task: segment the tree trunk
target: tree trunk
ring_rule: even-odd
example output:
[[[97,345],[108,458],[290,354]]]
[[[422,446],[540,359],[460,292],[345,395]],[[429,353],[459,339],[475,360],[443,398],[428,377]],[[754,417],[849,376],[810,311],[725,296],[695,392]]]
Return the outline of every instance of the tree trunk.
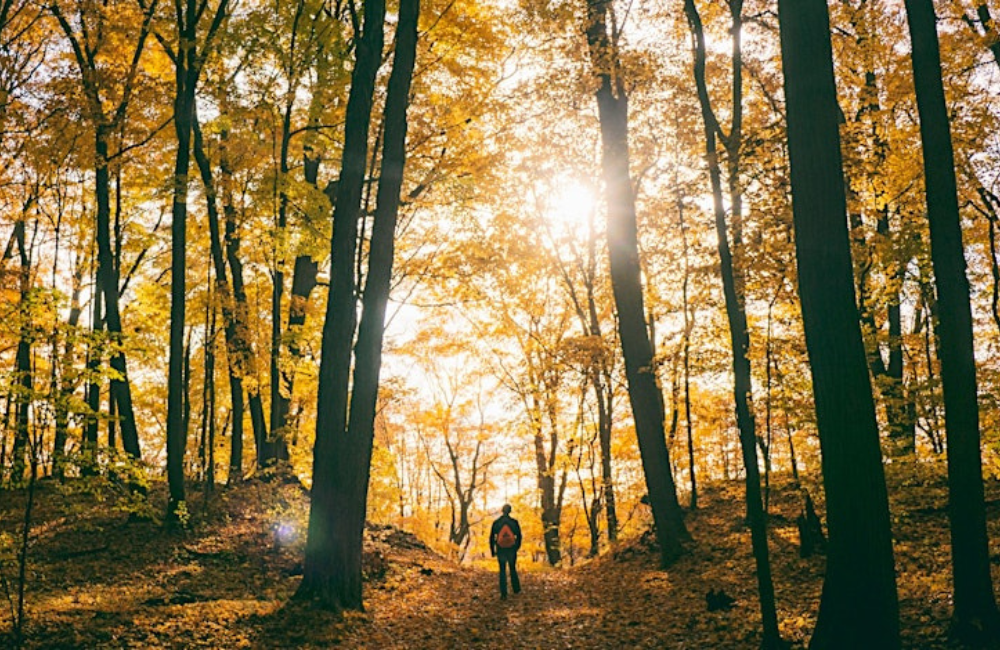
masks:
[[[78,381],[69,377],[68,369],[73,367],[75,353],[76,333],[82,313],[80,298],[85,266],[81,261],[74,273],[69,316],[67,320],[67,340],[63,351],[59,387],[59,396],[56,402],[54,418],[55,429],[53,447],[53,476],[62,481],[65,476],[65,450],[68,439],[69,419],[69,404]]]
[[[307,255],[296,256],[294,264],[287,328],[289,361],[287,370],[281,370],[279,391],[273,395],[272,406],[272,434],[274,441],[273,460],[287,461],[289,433],[293,426],[291,415],[291,405],[297,366],[303,355],[299,339],[306,320],[308,302],[311,293],[317,284],[318,263]]]
[[[231,324],[226,324],[226,329],[232,328],[232,333],[226,332],[227,344],[231,344],[229,351],[232,356],[230,363],[236,366],[230,373],[231,395],[233,411],[229,483],[242,481],[243,476],[244,404],[243,377],[250,376],[252,389],[247,390],[247,395],[255,441],[265,437],[263,410],[256,374],[255,355],[249,337],[249,308],[243,280],[243,266],[239,255],[241,240],[239,232],[238,213],[232,201],[231,172],[227,156],[224,152],[220,159],[220,171],[224,187],[223,198],[225,256],[231,273],[233,310]],[[222,141],[225,142],[227,135],[224,131]]]
[[[817,625],[810,643],[811,650],[867,647],[891,650],[900,647],[898,611],[888,505],[873,399],[854,288],[850,248],[827,5],[823,0],[779,0],[780,35],[787,106],[788,136],[800,300],[813,384],[827,506],[829,553]]]
[[[178,2],[177,20],[178,50],[172,54],[175,70],[174,124],[178,146],[175,160],[171,234],[171,312],[168,375],[167,421],[166,434],[168,491],[167,522],[172,525],[180,523],[178,515],[185,499],[184,476],[184,456],[186,441],[186,431],[183,412],[184,381],[183,377],[186,285],[186,238],[187,200],[193,126],[195,119],[195,92],[198,79],[212,40],[226,15],[227,0],[220,0],[202,41],[202,48],[198,48],[198,25],[207,6],[188,0],[183,6]]]
[[[172,207],[171,246],[171,295],[166,442],[169,497],[167,513],[168,522],[178,524],[178,514],[185,500],[184,471],[184,456],[186,441],[186,432],[184,418],[184,381],[186,293],[186,233],[188,178],[194,97],[194,75],[192,69],[183,67],[180,62],[187,57],[178,51],[177,94],[174,104],[174,123],[178,144],[174,172],[174,197]],[[193,40],[193,34],[182,33],[180,38]]]
[[[376,74],[380,66],[384,40],[383,25],[385,14],[385,0],[367,0],[364,4],[363,28],[356,38],[356,56],[345,119],[345,135],[340,174],[333,212],[333,233],[331,239],[331,279],[322,338],[322,355],[320,364],[312,494],[303,576],[295,597],[315,600],[323,607],[334,610],[362,610],[361,557],[371,442],[365,435],[348,436],[348,400],[352,345],[355,333],[357,280],[355,274],[358,232]],[[360,409],[361,403],[350,407]]]
[[[969,284],[966,276],[951,136],[943,86],[934,8],[931,0],[905,0],[912,46],[912,60],[921,134],[932,262],[940,309],[938,313],[939,356],[944,397],[948,458],[949,494],[954,592],[952,634],[965,641],[979,643],[1000,638],[1000,618],[992,586],[982,478],[981,443]]]
[[[31,362],[32,332],[30,306],[30,257],[28,253],[25,234],[25,222],[27,215],[23,213],[14,227],[20,262],[19,275],[20,321],[20,329],[15,362],[15,388],[14,392],[15,412],[15,435],[12,449],[11,464],[11,485],[22,486],[26,478],[27,461],[34,467],[37,461],[37,450],[31,449],[29,425],[30,406],[32,401],[33,381]],[[31,458],[26,458],[30,452]]]
[[[106,127],[100,123],[96,129],[95,151],[97,162],[95,178],[96,188],[97,290],[102,294],[105,311],[105,323],[110,341],[115,344],[109,362],[118,375],[110,381],[109,400],[116,406],[120,420],[123,448],[134,460],[141,460],[141,455],[125,356],[121,349],[122,327],[119,308],[118,276],[111,243],[110,204],[110,181],[108,165],[108,148]]]
[[[709,100],[705,70],[705,41],[701,19],[693,0],[685,0],[685,9],[695,40],[694,73],[704,125],[706,153],[713,196],[714,213],[721,273],[733,355],[734,389],[737,422],[745,471],[746,499],[759,594],[763,631],[761,648],[778,648],[783,646],[778,627],[774,591],[770,565],[766,522],[762,502],[754,415],[751,408],[752,385],[749,353],[749,339],[740,272],[735,266],[729,243],[716,141],[719,126]],[[740,39],[742,19],[742,0],[731,0],[733,51],[733,87],[732,128],[727,140],[730,199],[734,222],[740,218],[740,196],[738,188],[739,160],[739,142],[741,138],[742,95],[741,50]],[[734,248],[739,249],[742,237],[734,235]]]
[[[229,484],[242,481],[244,399],[242,378],[252,363],[252,351],[246,339],[246,297],[242,285],[242,265],[239,259],[239,238],[237,234],[236,212],[229,202],[228,192],[224,207],[225,217],[225,252],[223,246],[218,209],[218,194],[210,163],[205,150],[196,108],[193,126],[194,154],[205,189],[210,238],[210,252],[215,275],[216,295],[222,311],[224,336],[226,345],[233,422],[229,476]],[[228,160],[225,151],[227,133],[223,132],[220,145],[223,182],[229,183]],[[227,268],[227,256],[235,285],[238,277],[240,292],[236,292],[230,284]]]
[[[618,313],[618,325],[638,442],[663,565],[668,565],[683,553],[683,544],[689,537],[677,499],[664,432],[664,405],[656,378],[651,345],[644,318],[645,313],[640,271],[635,203],[629,170],[627,100],[615,52],[607,31],[608,0],[599,0],[587,4],[588,18],[587,38],[593,72],[600,85],[596,94],[602,139],[602,164],[608,213],[608,241],[612,286]]]
[[[201,421],[198,452],[199,480],[204,484],[208,471],[208,433],[211,420],[213,429],[215,414],[212,403],[212,394],[214,390],[214,336],[213,325],[214,303],[210,270],[207,284],[209,288],[206,303],[203,342],[203,373]]]
[[[270,436],[262,443],[257,466],[263,468],[288,459],[287,443],[284,437],[284,427],[291,395],[285,386],[288,373],[282,367],[281,361],[282,345],[281,310],[285,286],[285,236],[289,199],[284,187],[289,171],[289,148],[291,136],[291,121],[294,93],[290,91],[282,115],[282,125],[279,155],[279,177],[282,188],[279,192],[277,227],[279,242],[276,249],[272,296],[270,364],[270,387],[271,403]],[[294,39],[303,3],[298,2],[292,41],[294,47]]]
[[[90,378],[87,384],[85,397],[88,408],[82,433],[81,450],[83,454],[83,466],[80,471],[85,475],[92,473],[97,449],[99,417],[101,398],[101,387],[97,378],[101,364],[103,346],[99,340],[99,334],[103,329],[103,303],[102,292],[97,289],[98,285],[95,278],[95,288],[92,298],[93,302],[91,316],[91,338],[88,344],[86,364],[87,373]]]
[[[689,506],[691,510],[696,510],[698,506],[698,497],[693,432],[693,425],[691,417],[690,378],[690,345],[691,333],[694,327],[693,312],[689,297],[690,265],[689,246],[687,236],[687,229],[684,213],[683,198],[678,191],[677,204],[678,218],[683,254],[684,275],[682,282],[682,305],[684,326],[682,360],[685,422],[690,491],[690,501]]]
[[[287,461],[287,449],[288,433],[294,426],[291,416],[291,405],[295,380],[295,370],[303,356],[299,338],[306,321],[309,300],[312,290],[317,286],[318,264],[310,255],[298,255],[294,262],[290,303],[288,310],[288,331],[290,335],[288,351],[291,358],[289,364],[291,370],[282,376],[283,386],[278,392],[272,404],[274,426],[281,430],[280,437],[285,445],[284,451]],[[311,157],[311,148],[307,147],[303,159],[304,180],[318,190],[318,174],[320,163],[319,157]],[[335,196],[329,194],[331,201],[335,200]]]
[[[538,417],[535,424],[534,445],[538,486],[541,499],[541,520],[543,531],[543,541],[547,560],[550,566],[557,566],[561,560],[560,535],[559,537],[560,512],[557,506],[555,462],[557,447],[557,438],[554,433],[550,438],[550,449],[547,455],[544,443],[544,427],[542,418]]]

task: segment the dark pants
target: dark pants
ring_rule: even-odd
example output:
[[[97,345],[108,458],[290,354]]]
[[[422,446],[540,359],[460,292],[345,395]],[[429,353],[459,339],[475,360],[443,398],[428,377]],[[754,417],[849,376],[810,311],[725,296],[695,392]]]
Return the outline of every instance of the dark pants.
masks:
[[[509,565],[510,575],[510,579],[512,591],[516,594],[520,592],[520,586],[519,579],[516,568],[516,551],[512,550],[497,549],[497,558],[499,565],[499,585],[501,597],[506,598],[507,594],[507,568]]]

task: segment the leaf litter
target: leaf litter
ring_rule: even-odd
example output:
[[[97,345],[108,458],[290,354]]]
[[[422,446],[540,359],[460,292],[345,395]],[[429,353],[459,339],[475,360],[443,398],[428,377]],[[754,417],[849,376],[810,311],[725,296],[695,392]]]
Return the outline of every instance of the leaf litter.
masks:
[[[742,487],[737,483],[715,485],[703,495],[703,507],[686,518],[695,540],[688,554],[667,570],[660,569],[652,534],[623,543],[596,559],[565,569],[521,570],[522,593],[500,601],[495,567],[461,566],[434,552],[412,535],[390,526],[370,526],[365,550],[365,612],[338,616],[290,599],[300,580],[308,497],[295,485],[251,482],[202,501],[193,498],[191,529],[173,535],[154,522],[129,522],[127,516],[108,511],[108,505],[65,494],[51,485],[41,486],[30,554],[25,648],[252,648],[296,648],[419,649],[508,647],[550,649],[644,648],[737,650],[758,648],[760,622],[748,529],[743,524]],[[940,473],[927,472],[919,481],[890,476],[903,647],[933,650],[952,648],[946,636],[951,607],[946,492]],[[773,489],[770,522],[771,555],[782,635],[793,647],[804,648],[815,622],[824,568],[823,556],[799,558],[794,520],[800,506],[797,488],[781,484]],[[23,502],[16,493],[5,493],[0,508],[0,533],[14,533]],[[988,511],[991,539],[1000,537],[1000,491],[995,481],[988,481]],[[719,589],[734,601],[728,609],[708,611],[705,594]],[[9,615],[0,615],[0,647],[9,642]],[[810,489],[822,514],[821,490]],[[993,544],[994,583],[1000,555]]]

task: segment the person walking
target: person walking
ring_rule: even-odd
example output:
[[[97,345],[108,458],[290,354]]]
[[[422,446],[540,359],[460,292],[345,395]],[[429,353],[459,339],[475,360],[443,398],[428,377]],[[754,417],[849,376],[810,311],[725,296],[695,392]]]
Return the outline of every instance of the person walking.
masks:
[[[506,503],[502,508],[502,515],[493,522],[489,539],[491,555],[497,558],[499,566],[499,582],[500,596],[503,601],[507,598],[507,581],[506,577],[508,566],[510,573],[511,588],[514,594],[520,593],[520,583],[516,568],[516,562],[517,552],[521,545],[522,539],[521,529],[517,520],[510,516],[512,507]]]

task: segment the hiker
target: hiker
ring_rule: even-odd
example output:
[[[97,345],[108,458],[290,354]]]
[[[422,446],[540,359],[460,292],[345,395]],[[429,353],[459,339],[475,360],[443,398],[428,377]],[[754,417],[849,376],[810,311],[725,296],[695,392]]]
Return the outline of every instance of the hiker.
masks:
[[[520,583],[516,568],[516,556],[522,540],[521,529],[517,520],[509,516],[512,508],[508,503],[502,507],[502,515],[493,522],[489,539],[491,555],[497,557],[499,565],[499,584],[501,600],[506,600],[507,594],[506,573],[509,565],[512,592],[516,594],[520,592]]]

